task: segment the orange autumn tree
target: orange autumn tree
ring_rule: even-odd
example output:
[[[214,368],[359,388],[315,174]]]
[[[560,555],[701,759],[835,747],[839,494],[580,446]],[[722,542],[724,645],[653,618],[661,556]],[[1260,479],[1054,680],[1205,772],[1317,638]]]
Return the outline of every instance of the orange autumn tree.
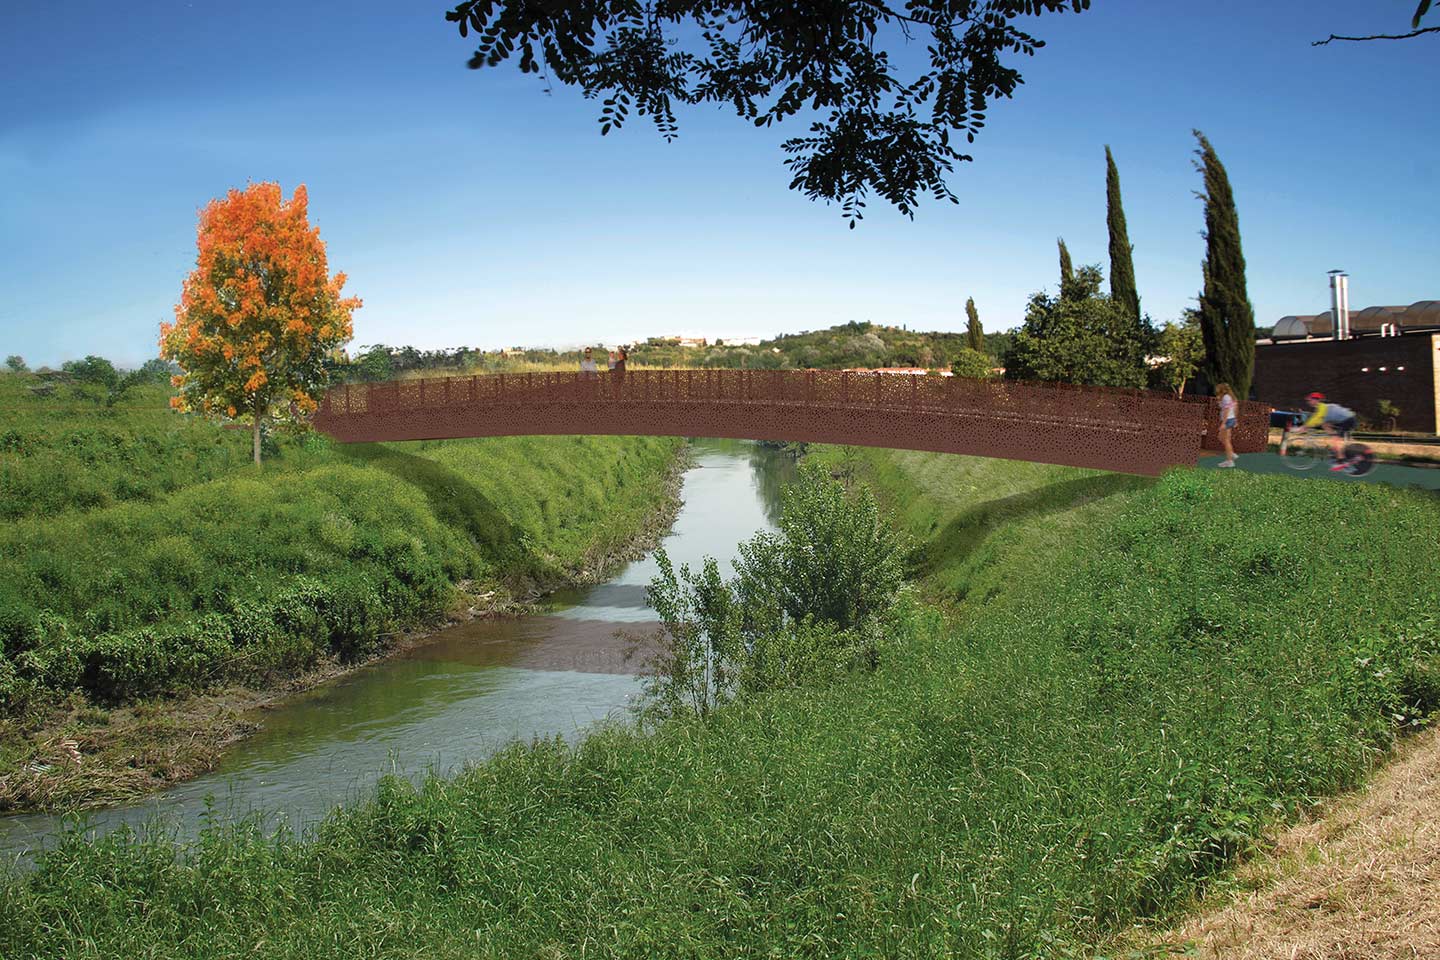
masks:
[[[346,275],[328,273],[325,245],[307,219],[307,190],[302,183],[287,202],[278,183],[257,183],[210,202],[199,214],[197,267],[186,279],[173,324],[161,324],[161,356],[175,361],[183,372],[171,380],[180,392],[170,403],[179,409],[252,418],[254,462],[261,463],[261,423],[277,404],[287,403],[305,414],[314,410],[325,384],[324,357],[352,337],[352,312],[361,306],[359,298],[340,296]]]

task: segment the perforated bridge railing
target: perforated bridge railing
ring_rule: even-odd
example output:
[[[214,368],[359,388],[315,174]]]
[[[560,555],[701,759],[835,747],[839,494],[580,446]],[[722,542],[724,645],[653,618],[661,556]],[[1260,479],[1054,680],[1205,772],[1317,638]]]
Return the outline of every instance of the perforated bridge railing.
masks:
[[[659,370],[617,374],[545,373],[419,379],[339,386],[327,393],[315,418],[317,428],[344,442],[551,434],[671,435],[853,444],[996,457],[1154,475],[1175,464],[1194,465],[1203,449],[1214,449],[1218,410],[1213,401],[1146,391],[939,377],[846,373],[834,371]],[[1246,402],[1234,440],[1239,453],[1266,449],[1269,408]]]

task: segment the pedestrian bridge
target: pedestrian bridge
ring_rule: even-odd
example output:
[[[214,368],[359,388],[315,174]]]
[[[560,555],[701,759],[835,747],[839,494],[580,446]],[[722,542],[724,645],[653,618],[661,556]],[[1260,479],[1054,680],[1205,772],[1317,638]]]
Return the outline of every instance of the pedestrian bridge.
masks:
[[[771,371],[689,369],[626,372],[506,374],[404,380],[337,386],[325,394],[314,420],[316,427],[341,442],[570,434],[691,436],[864,445],[1023,460],[1154,476],[1172,465],[1194,465],[1203,450],[1219,449],[1214,436],[1219,411],[1212,400],[1139,390],[823,370]],[[1268,407],[1243,402],[1233,444],[1239,453],[1265,450],[1268,437]]]

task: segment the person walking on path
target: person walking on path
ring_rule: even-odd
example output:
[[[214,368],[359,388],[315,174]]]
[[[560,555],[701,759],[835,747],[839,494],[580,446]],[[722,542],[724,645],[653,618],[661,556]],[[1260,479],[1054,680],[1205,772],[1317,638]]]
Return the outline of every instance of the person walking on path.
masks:
[[[1236,455],[1233,448],[1233,431],[1238,421],[1238,402],[1229,383],[1219,383],[1215,388],[1220,408],[1220,426],[1219,435],[1227,458],[1217,466],[1224,468],[1233,468],[1236,464]]]

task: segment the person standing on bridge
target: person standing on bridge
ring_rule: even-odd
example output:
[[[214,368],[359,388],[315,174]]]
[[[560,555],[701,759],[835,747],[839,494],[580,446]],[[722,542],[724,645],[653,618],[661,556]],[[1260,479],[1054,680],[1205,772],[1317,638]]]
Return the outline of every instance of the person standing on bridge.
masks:
[[[1227,458],[1217,466],[1225,468],[1233,468],[1236,464],[1236,456],[1233,449],[1232,434],[1237,423],[1238,402],[1229,383],[1216,384],[1215,391],[1220,405],[1220,424],[1219,435]]]
[[[627,352],[623,345],[617,348],[611,368],[613,387],[613,395],[616,400],[620,399],[626,370]]]

